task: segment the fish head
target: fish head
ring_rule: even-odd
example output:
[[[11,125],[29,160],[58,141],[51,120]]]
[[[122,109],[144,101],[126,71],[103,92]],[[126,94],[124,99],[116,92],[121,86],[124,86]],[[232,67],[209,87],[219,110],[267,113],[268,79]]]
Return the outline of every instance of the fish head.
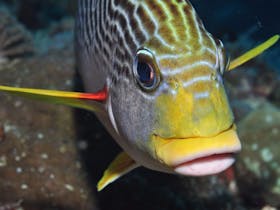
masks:
[[[196,45],[192,47],[181,42],[174,44],[168,50],[164,47],[154,45],[154,39],[148,42],[136,51],[132,66],[132,79],[125,85],[119,85],[118,90],[114,97],[112,108],[117,129],[126,142],[124,147],[135,160],[145,166],[157,170],[166,170],[187,175],[206,175],[220,172],[230,166],[234,161],[233,154],[240,150],[241,146],[235,130],[233,114],[229,105],[222,78],[224,72],[229,67],[222,43],[213,39],[208,33],[209,38],[205,41],[209,44],[205,47],[200,45],[199,51]]]
[[[191,50],[179,48],[179,46],[172,52],[162,54],[154,52],[159,56],[153,56],[158,58],[157,62],[161,79],[155,104],[155,114],[156,118],[155,125],[155,133],[164,138],[208,137],[216,135],[222,131],[226,130],[233,126],[233,115],[230,107],[228,101],[224,86],[222,77],[228,66],[228,62],[222,42],[218,40],[213,42],[207,47],[203,47],[199,50],[195,49]]]
[[[154,157],[171,168],[176,172],[185,175],[199,176],[213,174],[220,172],[232,165],[234,161],[233,155],[241,149],[241,145],[235,130],[234,119],[233,114],[229,105],[223,82],[223,73],[228,67],[227,59],[221,42],[217,41],[213,49],[204,49],[203,52],[193,52],[172,59],[164,56],[158,62],[161,75],[161,84],[158,96],[155,100],[154,115],[154,128],[150,146],[154,152]]]
[[[173,3],[162,3],[153,7],[153,1],[144,1],[156,11],[150,11],[144,8],[138,12],[141,16],[143,24],[149,34],[149,38],[140,44],[134,51],[134,58],[127,62],[131,73],[130,77],[119,77],[110,92],[112,97],[111,104],[111,118],[115,127],[121,138],[119,142],[132,158],[141,164],[151,169],[176,172],[186,175],[205,175],[219,172],[230,166],[234,161],[233,154],[240,150],[241,146],[235,130],[233,114],[229,105],[222,78],[223,74],[228,68],[228,62],[222,42],[213,38],[211,34],[207,32],[190,3],[178,1],[174,7]]]

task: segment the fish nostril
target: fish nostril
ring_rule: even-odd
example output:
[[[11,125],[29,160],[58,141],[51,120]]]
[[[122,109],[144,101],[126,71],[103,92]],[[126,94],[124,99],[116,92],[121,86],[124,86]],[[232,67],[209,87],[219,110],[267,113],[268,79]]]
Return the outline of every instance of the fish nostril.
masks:
[[[193,132],[194,136],[200,136],[201,133],[200,132],[198,128],[194,128]]]
[[[210,77],[211,80],[213,81],[217,81],[218,79],[218,77],[216,73],[212,73]]]
[[[171,78],[173,79],[169,79],[167,82],[167,83],[171,90],[176,91],[174,92],[179,92],[177,91],[181,88],[179,87],[182,87],[182,82],[181,82],[177,79],[175,78]]]

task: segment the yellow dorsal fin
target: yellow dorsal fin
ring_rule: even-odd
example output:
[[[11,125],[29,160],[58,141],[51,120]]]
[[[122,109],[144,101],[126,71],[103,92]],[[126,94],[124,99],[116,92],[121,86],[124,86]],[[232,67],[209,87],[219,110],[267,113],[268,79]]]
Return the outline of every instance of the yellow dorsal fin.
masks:
[[[232,61],[231,61],[229,66],[228,71],[232,70],[248,61],[257,56],[272,46],[278,41],[280,36],[278,35],[276,35],[272,37],[265,42],[247,52],[241,56],[237,58]]]
[[[98,111],[99,109],[97,103],[92,103],[95,102],[102,102],[106,100],[107,96],[107,90],[105,87],[103,90],[99,91],[96,93],[85,93],[75,92],[61,91],[41,89],[23,88],[14,87],[6,86],[0,86],[0,91],[11,93],[20,96],[41,101],[52,103],[65,105],[73,107],[85,109],[91,111]]]
[[[136,168],[139,166],[127,153],[123,152],[117,155],[117,156],[105,171],[102,177],[98,183],[97,186],[97,190],[100,191],[106,187],[108,185],[113,182],[117,179],[123,175]]]

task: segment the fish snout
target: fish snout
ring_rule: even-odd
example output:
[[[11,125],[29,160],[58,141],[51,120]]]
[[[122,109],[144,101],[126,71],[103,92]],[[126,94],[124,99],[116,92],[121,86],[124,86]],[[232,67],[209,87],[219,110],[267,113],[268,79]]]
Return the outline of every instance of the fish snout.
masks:
[[[231,166],[234,162],[234,154],[241,150],[241,144],[239,139],[235,130],[235,125],[229,129],[218,134],[219,135],[208,137],[197,137],[181,139],[166,139],[159,136],[154,135],[151,142],[155,152],[154,158],[158,160],[163,164],[168,166],[175,172],[183,175],[196,176],[209,175],[218,173],[226,169]]]
[[[209,92],[201,93],[195,92],[183,87],[180,83],[173,80],[173,86],[177,86],[176,94],[168,93],[170,94],[163,94],[159,96],[156,102],[155,117],[155,133],[162,137],[167,138],[205,137],[214,135],[231,127],[233,123],[233,115],[228,103],[224,88],[209,89]]]

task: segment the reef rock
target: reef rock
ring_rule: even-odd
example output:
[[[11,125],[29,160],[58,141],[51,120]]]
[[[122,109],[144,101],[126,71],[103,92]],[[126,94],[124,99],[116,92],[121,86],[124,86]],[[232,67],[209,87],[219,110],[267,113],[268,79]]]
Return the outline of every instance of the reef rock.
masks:
[[[0,93],[0,205],[0,209],[15,209],[38,210],[54,209],[58,210],[67,209],[67,210],[76,209],[90,210],[95,209],[92,190],[95,186],[87,184],[87,175],[83,168],[77,145],[82,144],[76,135],[75,122],[73,110],[67,107],[47,104],[40,102],[24,99],[16,96]],[[47,55],[36,55],[30,58],[21,60],[10,68],[1,70],[0,84],[25,87],[33,87],[50,89],[71,90],[73,87],[74,67],[73,50],[71,46],[68,49],[60,50]]]
[[[243,201],[250,205],[257,207],[261,207],[265,205],[269,205],[280,208],[280,110],[268,103],[264,103],[261,107],[252,112],[238,124],[239,133],[243,144],[243,150],[238,156],[236,167],[237,185],[238,183],[239,192]]]

